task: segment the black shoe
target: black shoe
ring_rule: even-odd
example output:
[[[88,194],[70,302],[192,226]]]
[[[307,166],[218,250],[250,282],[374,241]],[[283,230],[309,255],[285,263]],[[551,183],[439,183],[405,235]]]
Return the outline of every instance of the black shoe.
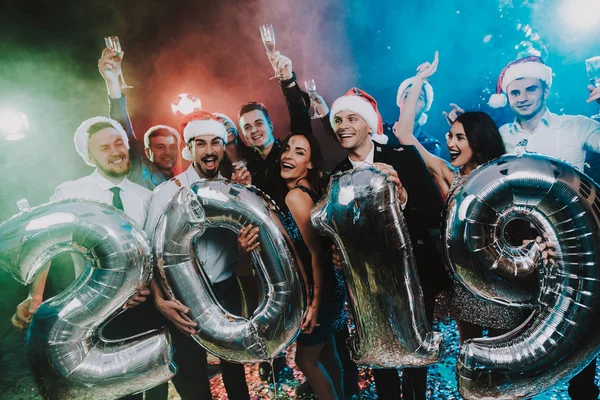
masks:
[[[273,362],[273,366],[275,370],[275,374],[277,382],[280,382],[284,380],[293,380],[294,378],[293,371],[286,363],[285,357],[277,357]],[[271,364],[268,362],[261,362],[259,365],[259,376],[261,380],[266,382],[273,383],[273,380]]]
[[[270,380],[271,376],[271,364],[268,362],[264,362],[264,361],[259,363],[259,376],[262,381],[266,381]]]
[[[314,392],[308,380],[306,380],[298,386],[295,390],[295,392],[297,396],[297,398],[305,398],[303,397],[314,395]]]

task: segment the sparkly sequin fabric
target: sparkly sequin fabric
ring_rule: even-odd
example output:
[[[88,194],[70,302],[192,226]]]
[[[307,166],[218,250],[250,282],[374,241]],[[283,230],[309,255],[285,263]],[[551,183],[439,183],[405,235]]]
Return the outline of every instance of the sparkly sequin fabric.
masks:
[[[531,311],[520,310],[501,305],[491,302],[478,299],[460,284],[454,281],[452,286],[445,290],[440,296],[439,306],[448,313],[455,319],[467,322],[490,329],[512,330],[521,324]],[[467,177],[460,176],[460,171],[456,169],[448,197],[449,199],[453,192],[462,186]]]
[[[300,334],[297,340],[300,344],[309,346],[322,344],[330,340],[334,333],[345,328],[345,315],[344,311],[345,291],[345,286],[342,273],[334,268],[332,262],[331,244],[324,239],[322,246],[327,249],[325,257],[323,276],[325,284],[321,291],[321,298],[318,319],[318,326],[316,326],[311,334]],[[303,265],[310,271],[311,257],[309,250],[304,242],[298,227],[289,210],[287,210],[280,215],[280,219],[292,241],[302,261]],[[315,193],[302,186],[296,186],[300,189],[309,194],[314,201],[318,200]]]

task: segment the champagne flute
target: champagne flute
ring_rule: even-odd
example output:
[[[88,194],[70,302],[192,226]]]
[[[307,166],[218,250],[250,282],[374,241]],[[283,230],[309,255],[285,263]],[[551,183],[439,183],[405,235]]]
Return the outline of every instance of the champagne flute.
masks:
[[[121,45],[117,36],[110,36],[105,38],[105,43],[106,47],[110,49],[116,53],[115,61],[121,61],[122,55],[122,50]],[[127,89],[134,87],[127,85],[124,79],[121,66],[119,69],[119,75],[121,82],[120,89]]]
[[[265,47],[268,53],[273,53],[275,50],[275,38],[274,29],[271,24],[265,24],[260,26],[260,31],[262,40]],[[270,80],[277,78],[279,79],[283,78],[281,74],[275,74],[275,76],[271,77]]]
[[[316,93],[316,84],[314,80],[315,79],[312,79],[304,81],[304,85],[307,92],[311,98],[311,99],[314,103],[314,98],[313,98]],[[316,106],[315,108],[313,103],[313,107],[315,111],[313,115],[312,114],[311,119],[317,119],[321,117],[317,112]]]
[[[590,81],[592,86],[596,88],[600,87],[600,56],[596,56],[586,60],[586,70]],[[600,119],[600,113],[590,117],[596,119]]]

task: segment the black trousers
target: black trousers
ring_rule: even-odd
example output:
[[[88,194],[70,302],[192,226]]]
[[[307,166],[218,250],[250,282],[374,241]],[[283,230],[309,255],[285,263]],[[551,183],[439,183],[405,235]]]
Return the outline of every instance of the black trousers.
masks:
[[[588,400],[597,399],[600,393],[599,388],[595,385],[596,365],[596,358],[591,363],[578,374],[570,380],[568,390],[569,396],[574,400]]]
[[[174,360],[178,367],[178,371],[172,381],[182,400],[195,400],[212,399],[207,366],[207,353],[194,339],[182,333],[174,327],[170,329],[174,351]],[[163,316],[156,311],[152,304],[148,303],[127,311],[110,323],[106,328],[113,328],[104,332],[107,337],[123,337],[161,326],[168,322]],[[244,365],[221,360],[221,366],[224,385],[230,399],[243,400],[250,399],[245,377]],[[213,289],[224,308],[233,314],[241,315],[241,299],[240,292],[236,277],[234,276],[224,281],[212,285]],[[157,400],[167,400],[167,382],[145,392],[146,399]],[[143,400],[143,393],[123,397],[121,400]]]
[[[373,372],[376,389],[379,399],[383,399],[396,400],[401,398],[405,400],[413,400],[417,399],[422,400],[426,400],[427,380],[427,367],[421,368],[403,368],[402,386],[400,383],[400,378],[396,369],[374,369]],[[429,299],[425,298],[425,306],[426,316],[430,324],[433,323],[435,303],[435,296]]]
[[[173,328],[171,332],[175,351],[174,358],[178,368],[178,372],[172,381],[182,400],[208,400],[212,398],[207,368],[207,352],[190,337]],[[244,365],[221,360],[222,375],[225,388],[230,399],[243,400],[250,399],[245,377]],[[236,276],[212,285],[216,295],[220,300],[223,307],[233,314],[241,315],[241,298]]]
[[[402,386],[400,383],[400,378],[397,369],[374,369],[372,370],[379,399],[385,399],[396,400],[401,398],[406,399],[426,399],[427,377],[427,367],[423,368],[407,368],[403,369],[403,373]],[[358,393],[359,389],[358,384],[358,368],[355,362],[351,358],[346,342],[349,336],[346,328],[335,335],[337,349],[342,363],[343,371],[344,391],[347,396]],[[425,301],[426,316],[430,323],[433,324],[435,301],[435,296],[431,299]]]

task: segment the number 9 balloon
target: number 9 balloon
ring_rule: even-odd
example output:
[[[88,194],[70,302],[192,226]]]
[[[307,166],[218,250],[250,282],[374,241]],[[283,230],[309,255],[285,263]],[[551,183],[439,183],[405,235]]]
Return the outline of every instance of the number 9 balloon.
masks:
[[[150,249],[144,234],[124,213],[104,204],[82,200],[64,200],[56,203],[49,203],[20,213],[0,225],[0,267],[10,273],[22,284],[30,284],[52,258],[64,252],[78,253],[86,259],[87,266],[83,273],[62,293],[44,302],[34,314],[27,334],[26,351],[36,380],[44,397],[51,399],[115,399],[151,388],[171,378],[174,374],[170,336],[165,330],[153,331],[118,341],[106,341],[101,334],[101,328],[150,277]]]
[[[513,331],[497,338],[467,340],[461,349],[457,369],[460,394],[467,399],[504,399],[529,398],[569,379],[588,364],[600,351],[600,265],[598,261],[600,246],[600,191],[591,179],[567,163],[546,156],[527,154],[522,157],[507,155],[478,168],[450,197],[447,205],[443,239],[446,259],[456,279],[478,297],[513,307],[534,307],[533,313],[527,321]],[[531,248],[524,245],[512,245],[505,237],[505,232],[513,220],[524,220],[531,224],[555,246],[557,263],[544,266],[531,262]]]

